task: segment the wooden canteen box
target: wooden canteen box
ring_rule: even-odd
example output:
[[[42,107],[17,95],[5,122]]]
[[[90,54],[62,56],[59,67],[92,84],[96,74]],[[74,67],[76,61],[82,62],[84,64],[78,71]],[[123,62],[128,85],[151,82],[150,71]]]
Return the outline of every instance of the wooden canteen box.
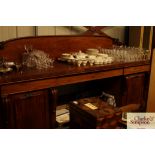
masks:
[[[87,98],[76,100],[78,101],[73,101],[70,105],[70,126],[71,128],[92,129],[98,128],[99,129],[103,129],[107,128],[110,129],[117,128],[122,116],[122,112],[119,109],[109,105],[101,99],[98,97],[89,97],[91,98]]]

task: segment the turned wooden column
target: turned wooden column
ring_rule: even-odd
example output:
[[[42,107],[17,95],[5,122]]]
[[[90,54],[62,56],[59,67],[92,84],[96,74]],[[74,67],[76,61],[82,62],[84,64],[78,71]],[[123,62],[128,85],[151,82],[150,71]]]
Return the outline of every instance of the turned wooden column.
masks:
[[[49,111],[50,115],[50,128],[55,128],[56,126],[56,112],[57,98],[57,92],[58,92],[56,88],[51,88],[50,91],[50,104],[49,108],[50,112]]]
[[[147,112],[155,112],[155,50],[154,48],[152,57],[151,72],[150,78],[149,89],[148,95],[147,108]]]
[[[0,130],[2,127],[2,123],[3,125],[2,120],[2,103],[1,92],[1,88],[0,91]]]

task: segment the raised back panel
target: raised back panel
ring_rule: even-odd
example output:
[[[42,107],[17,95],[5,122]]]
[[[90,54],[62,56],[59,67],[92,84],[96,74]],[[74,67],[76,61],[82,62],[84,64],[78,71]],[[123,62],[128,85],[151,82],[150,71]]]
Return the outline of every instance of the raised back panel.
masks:
[[[42,50],[50,55],[50,57],[58,58],[63,52],[76,52],[80,50],[84,51],[85,50],[88,48],[100,48],[98,47],[111,48],[112,46],[112,39],[108,38],[109,37],[97,36],[39,36],[37,37],[27,37],[10,40],[6,41],[1,43],[0,56],[5,58],[9,61],[20,61],[21,59],[22,53],[25,51],[24,46],[25,45],[33,45],[31,46],[35,49]]]

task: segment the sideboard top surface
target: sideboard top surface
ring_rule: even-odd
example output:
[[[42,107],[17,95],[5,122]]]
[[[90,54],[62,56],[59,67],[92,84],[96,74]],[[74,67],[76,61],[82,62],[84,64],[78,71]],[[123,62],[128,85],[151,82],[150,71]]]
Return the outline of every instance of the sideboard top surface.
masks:
[[[83,36],[77,35],[79,36],[49,36],[27,37],[15,39],[14,39],[3,42],[0,43],[0,57],[4,57],[6,60],[10,61],[14,61],[20,63],[22,59],[21,60],[22,55],[25,51],[24,46],[27,45],[31,45],[35,49],[42,50],[47,53],[48,53],[50,57],[55,59],[56,61],[54,63],[54,67],[52,68],[41,70],[30,69],[22,70],[18,72],[13,71],[13,72],[0,76],[0,85],[5,85],[5,84],[22,82],[27,81],[39,80],[43,79],[56,78],[73,76],[99,72],[104,72],[109,70],[113,70],[122,69],[130,67],[139,66],[149,65],[151,63],[149,62],[144,62],[122,63],[115,63],[99,66],[101,65],[91,66],[84,66],[80,67],[63,63],[62,62],[58,62],[57,59],[63,52],[76,52],[80,50],[84,51],[89,48],[100,48],[98,47],[107,48],[112,48],[113,43],[112,39],[107,37],[101,36]]]

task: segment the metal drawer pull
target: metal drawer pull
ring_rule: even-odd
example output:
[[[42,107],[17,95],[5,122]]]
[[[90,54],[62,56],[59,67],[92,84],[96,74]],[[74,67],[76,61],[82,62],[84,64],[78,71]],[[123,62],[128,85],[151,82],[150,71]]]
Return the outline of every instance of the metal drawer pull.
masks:
[[[27,93],[23,96],[18,98],[23,99],[27,99],[31,97],[35,97],[41,95],[39,93],[37,94]]]

